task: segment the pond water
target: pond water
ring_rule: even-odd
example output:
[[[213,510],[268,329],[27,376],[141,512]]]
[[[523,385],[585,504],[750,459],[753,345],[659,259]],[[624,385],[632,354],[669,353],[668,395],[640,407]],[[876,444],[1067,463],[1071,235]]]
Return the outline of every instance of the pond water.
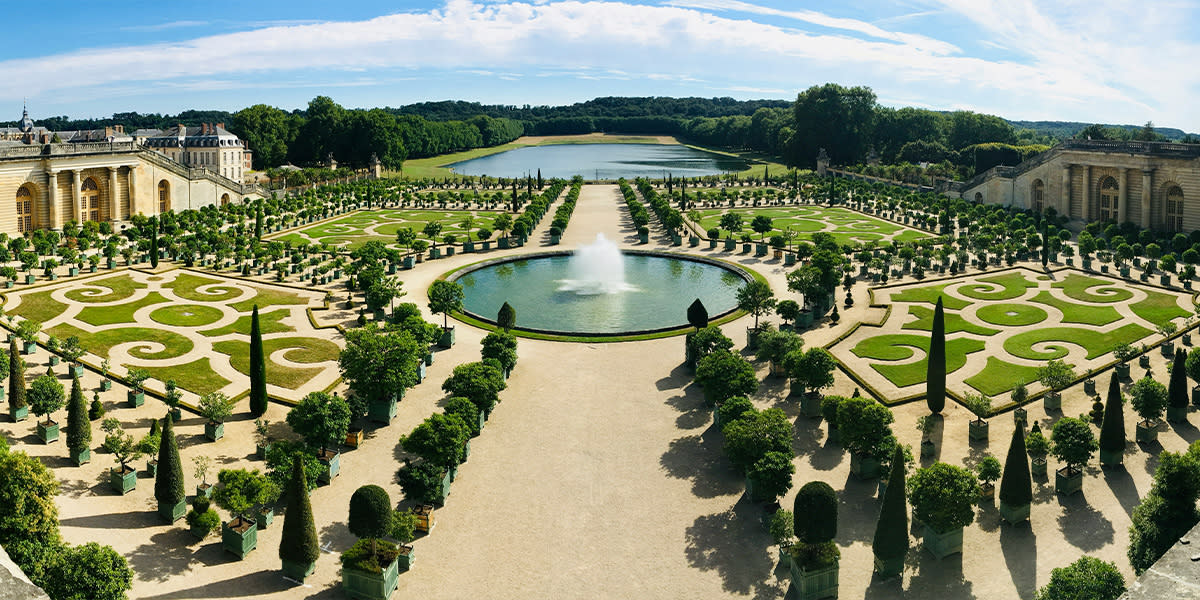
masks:
[[[502,177],[510,178],[536,174],[539,168],[544,178],[569,178],[579,174],[589,180],[645,177],[664,178],[668,175],[693,177],[741,171],[748,168],[748,163],[742,159],[678,145],[640,144],[571,144],[561,145],[529,146],[447,165],[453,171],[464,175]]]

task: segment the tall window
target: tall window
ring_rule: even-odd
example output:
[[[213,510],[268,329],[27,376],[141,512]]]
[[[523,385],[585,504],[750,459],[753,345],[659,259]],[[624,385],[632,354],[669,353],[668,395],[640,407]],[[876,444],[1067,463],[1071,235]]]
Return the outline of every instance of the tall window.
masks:
[[[93,221],[97,222],[100,221],[99,210],[99,190],[95,178],[88,177],[83,183],[81,187],[80,203],[81,217],[80,222]]]
[[[1183,230],[1184,198],[1182,190],[1178,185],[1168,188],[1166,195],[1166,229],[1170,232],[1179,232]]]
[[[1042,213],[1044,210],[1044,184],[1042,180],[1038,179],[1033,182],[1031,197],[1031,205],[1033,210],[1037,213]]]
[[[16,194],[16,211],[18,232],[25,233],[32,230],[32,206],[33,194],[30,186],[26,185],[19,188]]]
[[[167,213],[170,209],[170,188],[169,183],[165,180],[160,180],[158,185],[159,207],[159,214]]]
[[[1106,177],[1101,181],[1100,188],[1099,208],[1101,221],[1117,221],[1119,217],[1119,187],[1115,179],[1111,177]]]

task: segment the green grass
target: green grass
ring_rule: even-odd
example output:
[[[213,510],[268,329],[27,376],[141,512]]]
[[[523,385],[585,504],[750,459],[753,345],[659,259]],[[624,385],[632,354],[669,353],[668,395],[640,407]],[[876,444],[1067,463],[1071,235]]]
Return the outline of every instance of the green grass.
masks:
[[[1063,281],[1052,284],[1052,287],[1062,289],[1067,296],[1073,299],[1085,302],[1106,303],[1116,303],[1126,301],[1133,297],[1133,292],[1107,280],[1071,273]],[[1087,290],[1098,287],[1106,293],[1101,294],[1093,293]]]
[[[79,288],[66,291],[65,295],[73,301],[83,303],[102,303],[123,300],[132,296],[136,291],[147,287],[147,285],[134,280],[127,272],[120,275],[86,282],[80,285],[108,288],[108,292],[98,295],[91,295],[96,291]]]
[[[172,379],[183,389],[200,395],[204,395],[222,389],[231,382],[215,372],[212,368],[208,358],[202,358],[187,364],[165,367],[140,367],[149,372],[152,378],[164,382]]]
[[[47,334],[63,339],[77,335],[82,346],[95,355],[107,358],[112,347],[126,342],[158,342],[165,347],[161,352],[152,352],[139,347],[132,348],[129,352],[132,357],[150,360],[166,359],[179,357],[192,350],[193,344],[187,337],[165,330],[135,327],[108,329],[94,333],[83,330],[68,324],[61,324],[46,330]]]
[[[1099,326],[1103,326],[1117,321],[1122,318],[1115,308],[1108,306],[1101,306],[1075,303],[1055,297],[1048,291],[1042,291],[1030,301],[1059,309],[1063,315],[1063,322]]]
[[[101,326],[122,323],[135,323],[134,313],[144,307],[169,301],[156,291],[136,301],[112,306],[90,306],[82,308],[75,319],[94,326]]]
[[[988,336],[996,334],[998,330],[989,328],[966,321],[961,314],[952,311],[944,313],[945,321],[945,333],[950,334],[958,332],[966,332],[974,334]],[[917,320],[906,323],[901,328],[926,331],[932,331],[933,309],[922,305],[910,305],[909,314],[915,316]]]
[[[174,281],[163,285],[163,287],[171,288],[176,296],[189,300],[201,302],[221,302],[233,299],[241,295],[241,291],[232,286],[223,286],[209,289],[209,293],[200,293],[196,289],[206,285],[224,283],[219,280],[203,277],[187,272],[179,272]]]
[[[281,322],[285,318],[289,316],[289,311],[282,309],[260,314],[260,327],[261,333],[266,334],[288,332],[295,331],[293,328]],[[203,331],[199,334],[209,337],[218,337],[230,334],[239,334],[249,336],[252,315],[245,315],[240,317],[234,322],[221,328]]]
[[[945,288],[958,283],[954,281],[937,285],[903,289],[898,292],[892,292],[890,300],[892,303],[903,302],[910,302],[917,303],[922,302],[935,305],[938,298],[942,297],[944,309],[959,310],[970,305],[969,301],[949,296],[944,293]]]
[[[914,356],[915,348],[928,352],[929,337],[904,334],[885,334],[862,340],[851,350],[856,356],[878,360],[893,361],[906,360]],[[902,388],[925,381],[927,366],[927,359],[923,358],[915,362],[900,364],[871,364],[873,368],[895,385]],[[946,341],[947,373],[952,373],[965,365],[967,355],[984,349],[985,341],[968,338],[957,338]]]
[[[67,305],[50,298],[53,290],[45,290],[37,292],[22,294],[20,304],[16,307],[7,311],[12,314],[41,323],[45,323],[66,311]]]
[[[219,309],[211,306],[188,304],[175,304],[152,311],[149,316],[154,321],[167,326],[184,327],[198,327],[214,323],[222,318],[223,312]]]
[[[1147,290],[1147,298],[1130,306],[1130,308],[1137,316],[1158,326],[1178,317],[1188,317],[1190,313],[1179,307],[1175,295]]]
[[[332,342],[324,339],[303,337],[270,338],[263,341],[264,355],[266,357],[267,383],[289,389],[297,389],[324,370],[324,367],[304,368],[295,368],[281,365],[271,360],[271,355],[281,349],[288,348],[286,355],[287,360],[302,363],[314,363],[337,360],[341,349]],[[241,340],[216,341],[213,346],[216,351],[229,356],[231,365],[240,372],[249,376],[249,343]]]
[[[797,240],[811,240],[811,233],[822,231],[830,233],[839,244],[850,244],[857,242],[881,241],[891,236],[902,241],[911,241],[927,238],[929,234],[851,211],[840,207],[826,208],[805,206],[797,207],[717,208],[698,210],[699,219],[695,224],[706,232],[713,228],[718,228],[723,213],[735,213],[743,216],[743,228],[733,234],[736,239],[743,234],[750,234],[756,242],[763,236],[751,229],[750,224],[757,215],[771,217],[773,229],[765,234],[766,239],[789,230],[798,234]],[[729,232],[721,230],[721,237],[728,237]]]
[[[986,396],[997,396],[1008,392],[1021,384],[1028,384],[1037,380],[1037,367],[1013,364],[989,355],[985,369],[963,381]]]
[[[1036,283],[1028,281],[1021,271],[1014,271],[1002,275],[978,279],[978,283],[965,284],[958,288],[958,292],[965,296],[979,300],[1009,300],[1022,296],[1029,287],[1037,287]],[[987,283],[995,284],[1001,286],[1001,290],[991,291]]]
[[[1048,314],[1044,310],[1035,306],[1024,304],[1001,303],[981,306],[977,311],[977,317],[981,320],[991,324],[1003,326],[1024,326],[1039,323],[1048,319]]]
[[[308,305],[310,301],[308,297],[284,290],[255,286],[251,288],[256,292],[253,296],[239,302],[229,305],[239,312],[250,312],[255,305],[261,310],[270,306],[291,305]]]
[[[1068,349],[1060,345],[1050,345],[1048,351],[1034,351],[1031,346],[1041,342],[1065,342],[1077,345],[1085,349],[1089,360],[1110,352],[1121,343],[1133,343],[1151,334],[1151,330],[1131,322],[1111,332],[1100,332],[1074,327],[1052,327],[1034,330],[1018,334],[1005,341],[1004,348],[1007,352],[1015,356],[1032,360],[1051,360],[1068,355]]]

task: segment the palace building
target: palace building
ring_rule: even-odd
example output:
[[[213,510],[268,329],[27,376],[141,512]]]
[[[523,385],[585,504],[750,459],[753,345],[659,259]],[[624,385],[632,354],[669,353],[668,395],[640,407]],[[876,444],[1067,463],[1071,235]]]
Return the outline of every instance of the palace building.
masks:
[[[59,229],[68,221],[122,222],[139,213],[147,216],[263,197],[266,193],[260,186],[242,184],[248,158],[244,143],[218,123],[192,127],[179,126],[163,131],[142,129],[127,135],[120,125],[90,131],[54,132],[35,125],[26,111],[17,127],[0,129],[0,231],[14,237],[39,228]]]

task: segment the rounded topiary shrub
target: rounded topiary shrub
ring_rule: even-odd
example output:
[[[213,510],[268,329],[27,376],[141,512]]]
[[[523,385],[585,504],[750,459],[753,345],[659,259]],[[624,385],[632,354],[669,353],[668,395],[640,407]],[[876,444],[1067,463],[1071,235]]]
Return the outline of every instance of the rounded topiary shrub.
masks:
[[[837,531],[838,498],[835,491],[827,483],[815,481],[807,484],[800,489],[795,499],[793,512],[795,516],[794,531],[799,541],[809,544],[816,544],[833,541]]]

